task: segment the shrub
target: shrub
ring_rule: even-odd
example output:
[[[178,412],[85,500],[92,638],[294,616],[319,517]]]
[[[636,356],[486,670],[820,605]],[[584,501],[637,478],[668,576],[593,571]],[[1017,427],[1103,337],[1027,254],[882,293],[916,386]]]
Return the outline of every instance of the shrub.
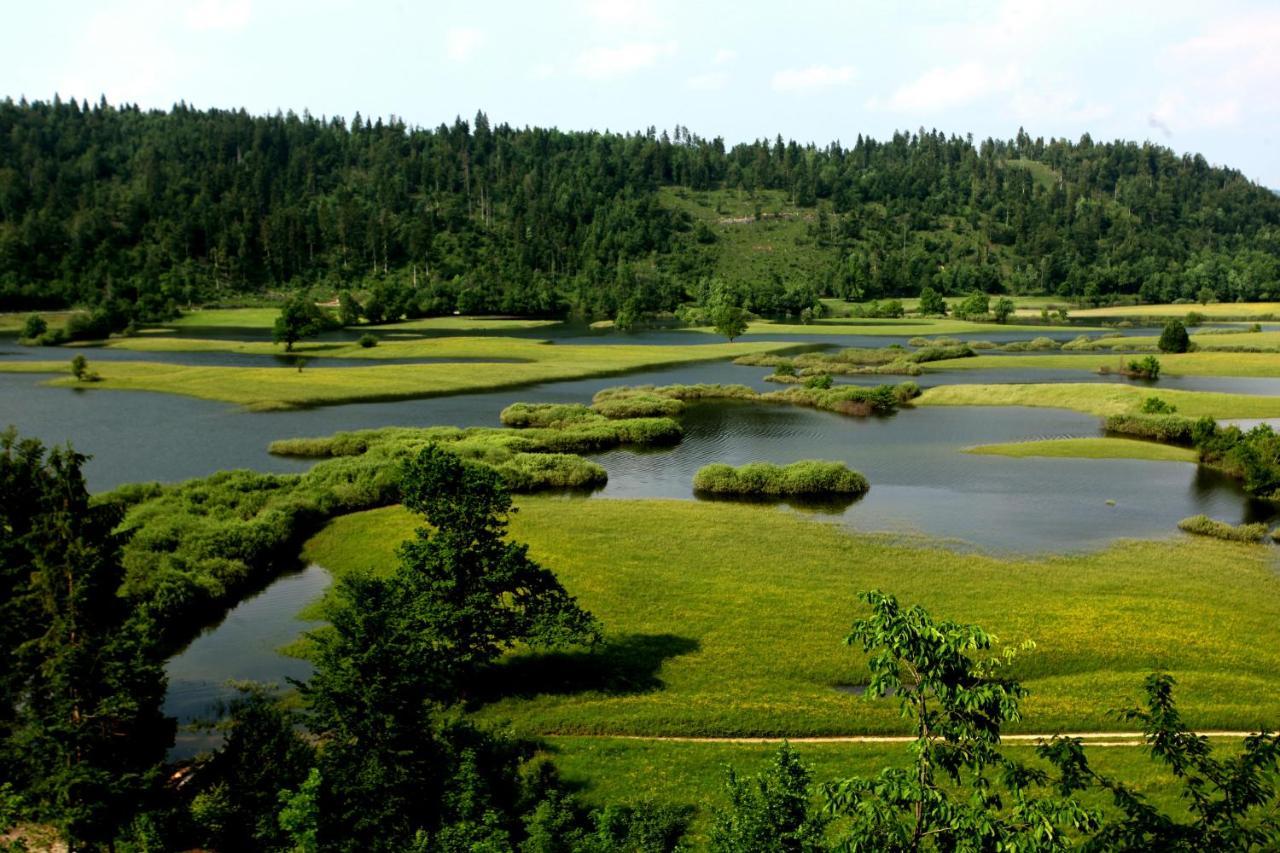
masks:
[[[1146,356],[1146,357],[1129,361],[1127,368],[1127,375],[1132,377],[1153,380],[1158,379],[1160,372],[1160,361],[1154,356]]]
[[[1268,535],[1268,524],[1258,523],[1234,525],[1213,519],[1205,515],[1201,514],[1186,518],[1178,522],[1178,527],[1185,532],[1196,535],[1208,536],[1228,541],[1247,542],[1260,542]]]
[[[924,347],[904,357],[911,363],[923,363],[976,356],[975,352],[968,344],[959,344],[957,345],[935,346]]]
[[[968,296],[954,311],[955,315],[963,319],[985,318],[989,311],[990,306],[988,297],[983,293],[976,291]]]
[[[775,375],[780,376],[796,376],[796,370],[794,364],[788,361],[784,361],[777,364],[774,371]]]
[[[680,400],[649,393],[641,393],[627,397],[601,400],[593,403],[591,409],[598,414],[608,419],[616,420],[621,419],[665,417],[672,417],[681,414],[685,408],[684,403]]]
[[[1177,411],[1176,406],[1172,405],[1157,397],[1152,396],[1146,398],[1143,403],[1140,411],[1144,414],[1173,414]]]
[[[864,476],[839,462],[805,460],[782,466],[765,462],[750,463],[737,468],[721,463],[705,466],[698,471],[693,480],[694,491],[710,494],[774,496],[864,495],[868,490],[869,484]]]
[[[20,335],[20,339],[24,341],[37,341],[48,331],[48,325],[44,318],[37,314],[33,313],[25,319]]]
[[[364,333],[358,340],[359,345],[363,348],[372,348],[378,346],[378,337],[371,333]]]
[[[833,386],[832,376],[826,372],[808,377],[804,382],[804,388],[824,390],[829,389]]]
[[[500,414],[500,419],[503,424],[514,428],[545,427],[553,428],[593,419],[599,417],[586,406],[579,404],[533,404],[517,402],[504,408]]]
[[[1190,346],[1190,339],[1185,327],[1182,322],[1176,319],[1172,319],[1165,324],[1158,342],[1158,347],[1161,352],[1170,353],[1186,353]]]

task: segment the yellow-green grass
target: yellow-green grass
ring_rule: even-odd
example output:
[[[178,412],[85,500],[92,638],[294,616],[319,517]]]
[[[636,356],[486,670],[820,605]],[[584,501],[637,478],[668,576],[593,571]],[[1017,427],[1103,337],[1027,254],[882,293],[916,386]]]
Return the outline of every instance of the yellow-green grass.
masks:
[[[1102,367],[1114,369],[1127,363],[1133,356],[1111,353],[1055,353],[1040,354],[980,355],[976,357],[935,362],[926,365],[926,370],[1037,369],[1079,370],[1085,372],[1096,372]],[[1243,352],[1194,352],[1179,354],[1157,353],[1163,375],[1176,376],[1209,376],[1280,377],[1280,354]],[[1245,335],[1223,336],[1245,338]]]
[[[32,313],[36,313],[44,319],[50,328],[61,328],[65,326],[70,317],[79,312],[69,311],[40,311],[36,312],[18,312],[0,313],[0,335],[16,335],[20,333],[27,319]]]
[[[362,327],[387,332],[417,332],[430,331],[453,332],[533,329],[559,324],[558,320],[496,317],[449,316],[427,318]],[[162,334],[166,328],[185,328],[255,329],[265,331],[271,329],[280,312],[278,307],[256,307],[225,309],[201,309],[185,313],[179,318],[153,328],[148,332]]]
[[[730,765],[742,776],[751,776],[768,768],[780,744],[724,743],[714,742],[686,743],[568,736],[547,738],[546,749],[564,778],[589,803],[600,806],[647,801],[665,805],[695,805],[689,840],[696,850],[705,845],[714,813],[729,806],[725,785],[725,768]],[[910,757],[904,744],[797,743],[792,745],[810,771],[814,784],[854,776],[872,777],[885,767],[906,767]],[[1187,814],[1176,780],[1140,747],[1085,748],[1091,765],[1097,772],[1120,778],[1165,812],[1182,817]],[[1012,759],[1048,770],[1029,745],[1005,745],[1004,752]],[[1082,798],[1088,805],[1109,810],[1110,798],[1091,792]],[[1213,740],[1214,748],[1224,753],[1235,753],[1232,741]]]
[[[255,307],[249,308],[215,309],[200,309],[184,313],[180,317],[163,325],[182,328],[188,327],[235,328],[254,328],[266,330],[271,329],[280,312],[279,307]]]
[[[1024,325],[928,318],[831,318],[814,321],[808,325],[760,320],[750,323],[747,330],[748,334],[769,334],[802,336],[815,335],[933,336],[938,335],[974,336],[998,332],[1023,332],[1029,334],[1041,334],[1047,331],[1085,331],[1084,327],[1057,327],[1038,325]],[[689,330],[709,334],[717,334],[712,327],[699,327]]]
[[[559,358],[550,351],[557,346],[548,341],[521,338],[460,336],[383,338],[376,347],[362,347],[355,340],[333,341],[306,340],[297,342],[287,354],[283,345],[262,341],[207,338],[151,337],[117,338],[105,344],[106,348],[133,351],[158,352],[223,352],[248,355],[288,355],[320,358],[333,357],[375,360],[419,358],[439,359],[443,358],[513,360],[533,361]],[[566,345],[576,353],[582,346]]]
[[[1010,729],[1036,732],[1117,730],[1110,711],[1138,699],[1144,674],[1160,668],[1178,677],[1180,706],[1196,728],[1241,730],[1280,722],[1280,583],[1271,549],[1201,538],[1119,543],[1099,553],[1037,558],[998,558],[869,534],[851,534],[835,525],[774,508],[737,504],[530,497],[520,499],[511,533],[604,623],[609,644],[594,665],[582,654],[540,663],[536,656],[517,656],[508,663],[520,669],[499,681],[525,684],[533,698],[504,697],[479,712],[525,733],[721,736],[900,733],[904,725],[892,703],[870,703],[835,688],[868,681],[864,657],[840,642],[862,610],[856,593],[877,587],[930,609],[935,616],[980,624],[1007,641],[1036,640],[1039,649],[1019,661],[1014,671],[1031,691],[1025,720]],[[390,571],[397,543],[411,535],[419,520],[399,507],[340,517],[307,544],[305,557],[342,575],[353,570]],[[539,671],[570,680],[580,671],[586,683],[575,690],[537,687]],[[618,690],[591,689],[603,668],[624,678]]]
[[[1256,302],[1252,303],[1164,304],[1117,306],[1072,310],[1070,316],[1078,318],[1170,317],[1182,317],[1193,312],[1211,318],[1244,318],[1280,315],[1280,302]]]
[[[536,329],[562,325],[562,321],[551,319],[541,319],[509,317],[463,316],[446,316],[425,318],[375,325],[362,326],[361,328],[393,333],[398,332],[451,332],[521,330]]]
[[[1263,418],[1280,417],[1280,396],[1251,395],[1196,391],[1157,389],[1114,383],[1031,383],[1027,384],[960,384],[936,386],[928,389],[912,403],[917,406],[1014,406],[1064,408],[1102,416],[1136,413],[1146,398],[1155,396],[1177,407],[1177,414],[1192,417],[1210,416],[1217,418]]]
[[[1102,437],[1052,439],[982,445],[966,449],[967,454],[992,455],[1017,458],[1044,457],[1102,459],[1130,459],[1195,463],[1199,459],[1196,450],[1141,440]]]
[[[148,362],[91,362],[102,380],[87,385],[68,377],[51,380],[53,386],[173,393],[236,404],[259,411],[360,402],[404,399],[502,389],[544,382],[587,378],[703,361],[729,359],[750,353],[785,351],[789,346],[781,343],[751,343],[668,346],[621,345],[601,346],[548,345],[516,339],[488,338],[469,346],[475,357],[527,358],[519,363],[484,362],[334,367],[312,366],[301,370],[291,367],[190,366]],[[387,346],[380,357],[399,356],[408,353],[461,357],[459,346],[433,348],[431,340],[403,344],[403,350]],[[0,362],[0,372],[68,372],[67,362]]]

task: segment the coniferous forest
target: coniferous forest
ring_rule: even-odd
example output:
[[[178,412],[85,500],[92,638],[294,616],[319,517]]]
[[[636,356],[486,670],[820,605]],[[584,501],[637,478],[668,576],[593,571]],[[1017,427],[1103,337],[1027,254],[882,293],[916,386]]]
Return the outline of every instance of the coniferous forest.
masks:
[[[626,134],[511,127],[478,115],[429,129],[391,121],[201,110],[180,103],[168,112],[55,99],[51,102],[0,102],[0,310],[111,306],[117,319],[156,320],[187,304],[242,301],[309,289],[374,293],[375,312],[389,319],[454,313],[637,318],[675,309],[707,292],[728,245],[676,198],[692,194],[720,212],[725,198],[753,200],[757,223],[784,205],[806,223],[793,249],[809,256],[803,281],[765,272],[726,284],[749,294],[736,300],[762,314],[787,314],[818,294],[856,299],[970,292],[1048,293],[1098,303],[1117,293],[1157,303],[1205,296],[1224,301],[1267,299],[1280,273],[1280,197],[1235,171],[1152,144],[1035,138],[1020,129],[1013,140],[981,140],[923,130],[816,146],[778,138],[730,146],[682,128]]]

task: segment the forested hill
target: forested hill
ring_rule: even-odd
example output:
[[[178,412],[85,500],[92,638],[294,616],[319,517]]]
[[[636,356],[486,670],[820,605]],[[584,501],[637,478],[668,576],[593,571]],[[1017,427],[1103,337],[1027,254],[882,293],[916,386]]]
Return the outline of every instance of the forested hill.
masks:
[[[641,316],[702,298],[715,286],[761,314],[792,311],[819,293],[861,298],[918,293],[927,284],[945,293],[982,289],[1101,296],[1139,292],[1149,302],[1198,295],[1207,287],[1223,300],[1280,296],[1280,198],[1237,173],[1149,144],[1031,139],[982,141],[924,131],[819,147],[775,140],[732,146],[684,130],[627,134],[514,128],[477,117],[428,130],[391,122],[192,109],[182,104],[166,112],[56,101],[0,103],[0,309],[12,310],[114,301],[145,320],[181,304],[308,288],[376,292],[387,314],[483,312]]]

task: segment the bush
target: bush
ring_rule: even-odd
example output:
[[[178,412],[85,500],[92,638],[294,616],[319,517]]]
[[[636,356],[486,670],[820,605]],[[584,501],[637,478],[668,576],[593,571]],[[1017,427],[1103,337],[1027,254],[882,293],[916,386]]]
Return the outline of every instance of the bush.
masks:
[[[1161,352],[1170,353],[1186,353],[1190,346],[1190,339],[1185,327],[1182,322],[1176,319],[1172,319],[1165,324],[1158,342],[1158,347]]]
[[[864,495],[869,489],[869,484],[864,476],[841,463],[810,460],[805,460],[782,466],[765,462],[750,463],[737,468],[719,463],[706,466],[698,471],[693,480],[694,491],[710,494],[776,496]]]
[[[504,408],[500,414],[500,419],[503,424],[514,428],[545,427],[556,428],[575,423],[594,419],[598,417],[590,408],[580,404],[533,404],[517,402]]]
[[[774,371],[775,375],[782,376],[795,376],[796,372],[794,364],[788,361],[784,361],[777,364]]]
[[[1229,541],[1257,543],[1262,541],[1268,535],[1268,525],[1264,523],[1242,524],[1234,525],[1216,520],[1201,514],[1186,518],[1178,522],[1178,527],[1185,532],[1196,535],[1208,536]]]
[[[1173,414],[1177,411],[1176,406],[1172,405],[1157,397],[1152,396],[1146,398],[1143,403],[1140,411],[1144,414]]]
[[[372,348],[378,346],[378,337],[371,333],[364,333],[358,340],[359,345],[363,348]]]
[[[20,339],[24,341],[36,341],[42,337],[48,330],[48,325],[44,318],[37,314],[31,314],[25,319],[20,335]]]
[[[976,356],[975,352],[968,344],[957,344],[959,345],[931,346],[920,349],[904,357],[907,361],[918,364],[935,361],[948,360]]]
[[[1131,377],[1152,380],[1158,379],[1161,367],[1158,359],[1154,356],[1146,356],[1146,357],[1129,361],[1127,368],[1127,375]]]
[[[590,409],[605,418],[614,420],[640,418],[673,417],[682,413],[685,407],[681,400],[648,393],[642,393],[622,398],[604,399],[593,403]]]
[[[833,384],[831,374],[823,373],[808,377],[804,382],[804,388],[824,390],[830,389]]]

